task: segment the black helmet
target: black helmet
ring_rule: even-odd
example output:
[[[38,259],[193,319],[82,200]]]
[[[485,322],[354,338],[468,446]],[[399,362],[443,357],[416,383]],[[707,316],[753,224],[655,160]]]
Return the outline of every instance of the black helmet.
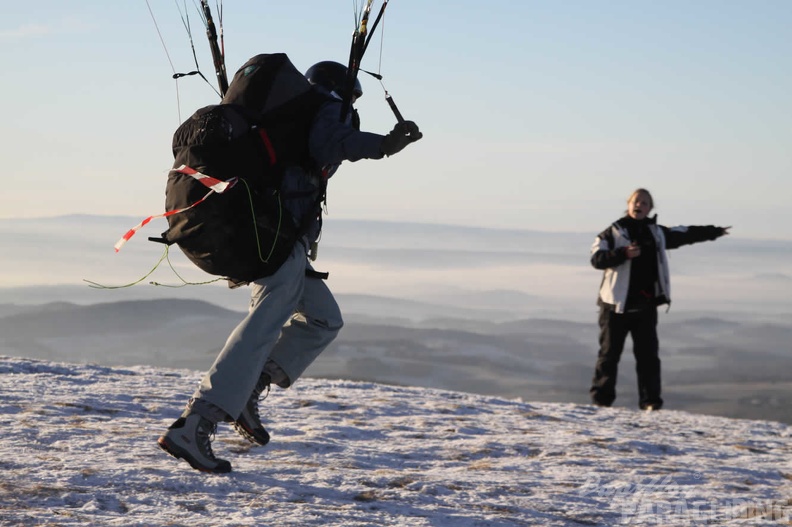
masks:
[[[306,71],[305,76],[311,84],[315,84],[321,86],[327,90],[343,96],[347,75],[347,67],[337,62],[331,61],[323,61],[315,64]],[[353,94],[356,98],[360,98],[363,94],[362,85],[356,77],[353,89]]]

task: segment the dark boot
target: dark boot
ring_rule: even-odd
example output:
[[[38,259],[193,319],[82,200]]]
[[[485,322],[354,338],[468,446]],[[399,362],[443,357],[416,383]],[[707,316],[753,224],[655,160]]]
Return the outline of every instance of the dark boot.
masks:
[[[246,439],[252,443],[262,446],[266,445],[270,441],[270,436],[262,424],[260,419],[258,407],[259,400],[261,393],[265,391],[269,394],[269,388],[271,380],[267,373],[262,373],[248,401],[239,416],[233,424],[236,431]]]

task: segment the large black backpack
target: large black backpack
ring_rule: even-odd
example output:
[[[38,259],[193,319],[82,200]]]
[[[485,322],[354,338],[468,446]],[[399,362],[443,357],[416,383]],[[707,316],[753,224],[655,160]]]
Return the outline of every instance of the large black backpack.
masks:
[[[166,244],[176,243],[189,259],[205,272],[238,281],[250,281],[273,274],[287,258],[308,219],[291,217],[284,209],[281,181],[285,167],[297,165],[307,170],[314,170],[308,150],[308,136],[314,116],[327,97],[316,91],[283,53],[256,55],[237,71],[221,103],[198,110],[177,129],[173,138],[174,167],[169,173],[166,189],[166,211],[185,210],[168,216],[169,229],[161,236]]]

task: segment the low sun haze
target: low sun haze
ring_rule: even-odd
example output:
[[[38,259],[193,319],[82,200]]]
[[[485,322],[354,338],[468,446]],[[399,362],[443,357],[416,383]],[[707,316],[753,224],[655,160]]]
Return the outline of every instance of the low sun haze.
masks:
[[[784,0],[755,2],[721,1],[521,2],[497,6],[484,2],[416,2],[392,0],[363,60],[363,68],[377,73],[405,116],[419,123],[425,138],[404,154],[381,163],[359,162],[344,167],[330,185],[330,217],[595,233],[620,214],[629,191],[640,186],[653,191],[662,223],[734,225],[734,236],[791,240],[792,168],[791,100],[792,4]],[[213,83],[214,73],[202,24],[194,4],[155,0],[117,3],[92,0],[76,3],[48,1],[15,4],[0,21],[0,57],[3,65],[6,106],[0,129],[5,178],[0,200],[0,217],[34,217],[76,213],[145,216],[163,211],[165,177],[172,162],[170,143],[173,130],[196,109],[219,100],[211,87],[195,76],[173,81],[172,74],[196,69],[185,24],[189,24],[201,72]],[[347,62],[355,18],[355,2],[312,0],[295,5],[285,2],[226,2],[221,12],[229,77],[250,55],[285,51],[301,71],[320,60]],[[361,73],[365,94],[358,104],[365,130],[386,133],[395,124],[378,80]]]

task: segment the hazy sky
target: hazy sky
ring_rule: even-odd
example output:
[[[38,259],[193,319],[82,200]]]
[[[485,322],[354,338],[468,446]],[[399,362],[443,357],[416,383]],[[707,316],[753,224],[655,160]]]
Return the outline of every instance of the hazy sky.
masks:
[[[369,49],[362,67],[384,73],[384,83],[406,117],[419,123],[426,138],[392,159],[346,165],[331,182],[328,218],[380,219],[596,233],[622,213],[627,195],[638,185],[653,191],[662,224],[734,224],[733,235],[792,240],[792,9],[790,0],[743,1],[715,0],[515,2],[391,0],[381,34]],[[193,76],[177,84],[145,1],[39,1],[7,4],[0,26],[0,57],[5,105],[0,125],[0,141],[4,173],[0,217],[30,217],[77,213],[146,216],[162,211],[172,132],[195,108],[218,101],[212,89]],[[318,60],[347,61],[354,22],[354,1],[310,0],[299,2],[228,1],[223,7],[228,75],[256,53],[285,51],[302,71]],[[175,1],[149,0],[176,71],[194,70],[190,45]],[[377,80],[363,76],[365,95],[358,105],[365,129],[385,133],[395,124]],[[191,0],[187,7],[202,72],[212,80],[213,72],[204,31]]]

